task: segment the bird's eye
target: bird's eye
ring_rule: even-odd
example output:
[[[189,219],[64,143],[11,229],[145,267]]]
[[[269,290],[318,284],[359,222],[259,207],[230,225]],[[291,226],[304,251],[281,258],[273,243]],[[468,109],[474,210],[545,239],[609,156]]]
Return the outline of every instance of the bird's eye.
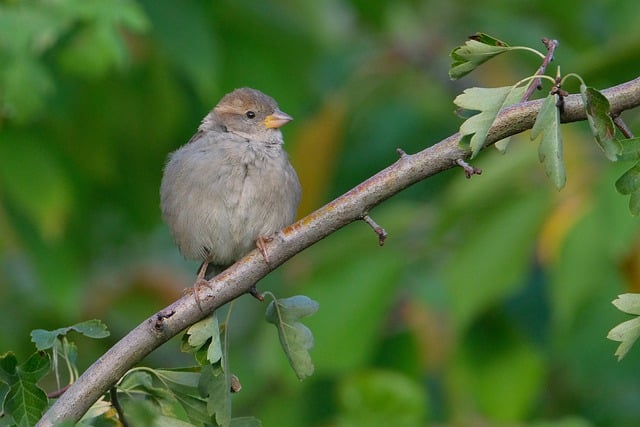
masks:
[[[255,112],[251,111],[247,111],[246,113],[246,117],[250,119],[256,118],[254,117],[256,116]]]

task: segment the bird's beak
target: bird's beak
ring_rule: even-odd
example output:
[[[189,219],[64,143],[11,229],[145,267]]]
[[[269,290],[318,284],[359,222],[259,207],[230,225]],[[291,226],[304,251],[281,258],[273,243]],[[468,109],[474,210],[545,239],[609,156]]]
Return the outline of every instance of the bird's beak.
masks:
[[[287,114],[277,109],[274,113],[266,117],[263,121],[264,126],[267,128],[279,128],[294,119]]]

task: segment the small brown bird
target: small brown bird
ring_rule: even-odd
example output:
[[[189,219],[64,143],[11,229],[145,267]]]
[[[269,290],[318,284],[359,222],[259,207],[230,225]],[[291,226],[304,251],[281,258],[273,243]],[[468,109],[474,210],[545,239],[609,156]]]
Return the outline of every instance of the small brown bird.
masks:
[[[210,278],[248,253],[267,237],[294,221],[301,194],[301,189],[296,173],[282,148],[283,138],[279,128],[293,119],[282,112],[274,99],[255,89],[241,88],[227,94],[203,120],[196,133],[189,142],[170,155],[165,168],[160,189],[162,216],[181,252],[186,258],[203,261],[198,278]]]

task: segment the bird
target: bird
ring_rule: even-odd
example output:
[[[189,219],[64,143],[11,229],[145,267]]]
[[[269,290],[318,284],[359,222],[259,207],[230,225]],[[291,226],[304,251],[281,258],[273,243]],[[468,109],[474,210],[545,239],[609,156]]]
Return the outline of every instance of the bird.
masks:
[[[281,110],[273,98],[255,89],[243,87],[226,94],[204,118],[191,139],[169,155],[163,173],[160,189],[160,201],[162,217],[183,257],[202,262],[198,272],[198,281],[208,280],[257,247],[268,262],[264,244],[276,232],[294,222],[301,195],[301,187],[298,177],[283,148],[284,141],[280,128],[294,119]]]

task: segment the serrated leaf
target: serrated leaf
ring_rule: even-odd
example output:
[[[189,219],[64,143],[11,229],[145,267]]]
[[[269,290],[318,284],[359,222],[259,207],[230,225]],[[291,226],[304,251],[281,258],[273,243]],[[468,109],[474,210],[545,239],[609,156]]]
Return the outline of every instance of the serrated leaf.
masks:
[[[544,101],[531,131],[531,140],[535,140],[539,136],[541,136],[538,149],[539,159],[544,166],[546,174],[550,177],[556,188],[559,190],[563,188],[566,182],[566,178],[563,160],[563,156],[562,141],[560,131],[560,115],[559,110],[556,105],[557,101],[557,95],[549,95]]]
[[[608,159],[615,162],[622,151],[622,144],[615,139],[615,127],[610,115],[610,104],[606,97],[600,92],[593,88],[581,84],[580,91],[584,103],[588,121],[592,132],[598,144]]]
[[[177,419],[189,420],[193,423],[198,425],[211,422],[211,418],[208,414],[206,408],[207,402],[201,398],[198,387],[201,376],[199,368],[157,369],[145,368],[145,371],[134,371],[126,375],[119,387],[127,395],[135,395],[137,390],[143,390],[153,402],[161,408],[162,412]]]
[[[624,322],[618,325],[608,332],[607,338],[614,341],[619,341],[621,343],[616,350],[615,354],[620,361],[628,352],[640,335],[640,317],[635,318]]]
[[[467,89],[461,94],[454,99],[454,104],[466,110],[480,111],[479,113],[472,116],[463,123],[460,128],[460,132],[463,136],[468,135],[472,135],[470,142],[471,151],[474,158],[483,147],[488,133],[500,110],[519,101],[526,89],[525,87],[519,87],[507,86],[509,87],[487,88],[480,88],[476,87]]]
[[[517,86],[519,87],[514,87],[512,91],[510,91],[502,105],[500,109],[501,110],[507,107],[521,102],[524,95],[527,89],[527,86]],[[511,136],[498,141],[494,145],[495,147],[500,153],[505,154],[506,150],[511,139]]]
[[[512,49],[509,45],[502,41],[483,33],[477,33],[464,43],[464,45],[456,47],[450,54],[453,61],[449,71],[449,75],[451,79],[459,79],[472,71],[480,65],[497,55],[503,53]]]
[[[31,333],[31,340],[35,345],[38,350],[46,350],[52,348],[56,339],[59,337],[67,335],[71,331],[75,331],[90,338],[98,339],[108,337],[110,334],[106,325],[96,318],[92,320],[84,321],[68,327],[61,328],[51,331],[40,329],[33,330]]]
[[[202,348],[206,349],[206,361],[202,360],[197,356],[198,360],[201,364],[217,363],[222,358],[222,348],[220,338],[220,331],[218,319],[214,311],[212,315],[198,322],[190,327],[185,333],[186,343],[183,340],[182,351],[199,353]]]
[[[621,141],[621,151],[618,155],[618,160],[626,161],[627,160],[640,160],[640,137],[635,138],[627,139]]]
[[[50,367],[50,361],[48,355],[43,352],[35,352],[24,363],[18,364],[14,353],[6,353],[0,357],[0,377],[9,388],[4,401],[4,412],[11,417],[18,427],[35,425],[42,415],[48,404],[46,393],[36,385],[48,372]]]
[[[198,387],[201,396],[207,399],[206,409],[208,414],[215,417],[216,423],[221,426],[226,427],[230,425],[231,419],[231,405],[230,378],[226,370],[222,366],[219,362],[218,364],[204,366]]]
[[[640,315],[640,294],[632,293],[626,293],[619,295],[616,299],[612,301],[612,304],[621,311],[629,314]]]
[[[313,335],[309,328],[302,324],[299,319],[313,314],[319,309],[319,304],[315,301],[305,296],[299,295],[293,297],[282,299],[276,299],[269,304],[266,311],[266,320],[275,325],[278,330],[279,339],[282,347],[297,377],[301,380],[309,376],[313,373],[314,367],[309,354],[309,349],[313,348]]]

